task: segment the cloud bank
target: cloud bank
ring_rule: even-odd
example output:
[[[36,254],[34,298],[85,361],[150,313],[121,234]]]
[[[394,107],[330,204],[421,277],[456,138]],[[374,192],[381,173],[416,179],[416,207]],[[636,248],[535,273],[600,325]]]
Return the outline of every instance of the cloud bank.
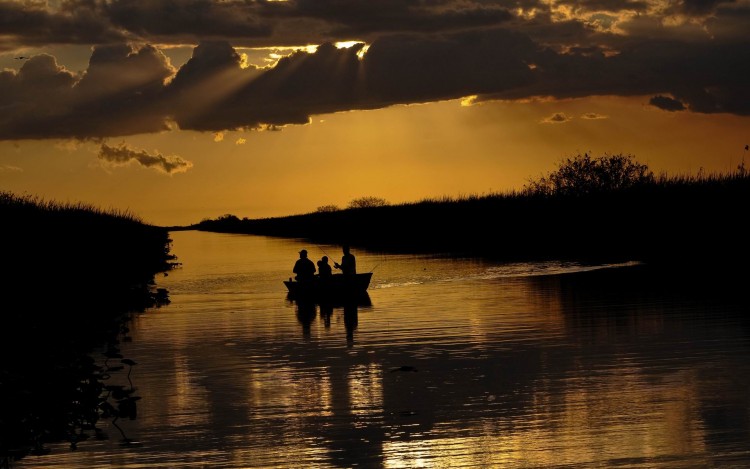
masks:
[[[750,0],[684,0],[676,2],[625,0],[567,0],[557,3],[523,0],[508,10],[503,2],[472,0],[346,0],[235,1],[175,0],[168,2],[63,0],[53,9],[40,2],[0,1],[0,50],[13,51],[58,44],[90,44],[93,48],[87,69],[79,73],[65,69],[50,53],[35,54],[19,68],[0,71],[0,140],[59,138],[97,139],[181,128],[215,133],[236,129],[275,129],[286,125],[307,123],[315,114],[471,97],[473,101],[578,98],[597,95],[646,96],[650,104],[663,110],[750,115],[750,37],[746,33]],[[247,66],[237,48],[297,45],[300,49],[269,67]],[[162,51],[165,46],[195,44],[191,59],[179,68],[173,67]],[[344,40],[361,42],[347,48],[334,45]],[[300,48],[307,44],[318,44],[316,49]]]
[[[554,113],[554,114],[545,118],[541,120],[541,123],[546,124],[560,124],[568,122],[573,118],[563,113]]]
[[[185,160],[178,156],[167,156],[156,153],[151,154],[143,150],[137,150],[130,148],[124,144],[116,146],[109,146],[106,144],[102,144],[98,154],[98,158],[113,164],[122,165],[134,162],[144,167],[153,169],[167,174],[171,174],[185,172],[194,165],[190,162]]]

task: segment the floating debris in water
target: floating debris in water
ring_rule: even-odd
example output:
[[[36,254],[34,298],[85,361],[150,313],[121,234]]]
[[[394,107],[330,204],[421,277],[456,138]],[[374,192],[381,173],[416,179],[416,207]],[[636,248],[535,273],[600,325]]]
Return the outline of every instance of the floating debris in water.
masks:
[[[408,372],[417,372],[417,369],[413,366],[403,366],[395,368],[394,368],[389,371],[393,372],[397,372],[399,371]]]

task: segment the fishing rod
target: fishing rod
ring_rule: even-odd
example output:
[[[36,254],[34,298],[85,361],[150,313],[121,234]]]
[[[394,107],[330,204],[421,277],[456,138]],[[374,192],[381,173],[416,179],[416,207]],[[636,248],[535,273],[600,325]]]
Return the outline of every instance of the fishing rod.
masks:
[[[376,264],[370,271],[371,274],[379,265],[380,265],[384,262],[386,261],[384,260],[382,260]]]
[[[315,244],[318,249],[320,249],[322,251],[324,255],[330,259],[331,259],[331,257],[320,245],[316,244]]]
[[[317,248],[321,250],[325,256],[326,256],[330,259],[332,259],[331,257],[320,245],[316,244],[315,244]],[[380,265],[385,261],[383,260],[382,260],[373,267],[369,272],[371,273]],[[336,264],[336,263],[334,260],[334,264]]]

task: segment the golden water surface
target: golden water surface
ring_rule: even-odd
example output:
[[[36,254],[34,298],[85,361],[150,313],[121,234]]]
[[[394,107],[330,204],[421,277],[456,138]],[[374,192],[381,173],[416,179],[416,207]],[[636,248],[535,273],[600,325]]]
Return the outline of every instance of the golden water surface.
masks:
[[[750,347],[748,317],[741,302],[728,301],[722,293],[694,294],[694,288],[668,288],[640,277],[638,265],[585,265],[558,263],[501,264],[478,260],[374,253],[353,248],[360,272],[374,272],[367,302],[330,311],[300,308],[287,298],[282,280],[289,278],[298,251],[304,246],[315,261],[323,255],[340,261],[341,249],[286,239],[187,231],[172,233],[172,251],[183,265],[156,282],[169,290],[171,304],[136,315],[121,345],[122,354],[136,362],[128,378],[139,395],[137,418],[101,423],[110,439],[83,441],[74,452],[66,445],[52,445],[50,455],[24,457],[15,467],[113,468],[192,467],[231,468],[489,468],[662,468],[750,467]],[[111,378],[128,385],[127,368]]]

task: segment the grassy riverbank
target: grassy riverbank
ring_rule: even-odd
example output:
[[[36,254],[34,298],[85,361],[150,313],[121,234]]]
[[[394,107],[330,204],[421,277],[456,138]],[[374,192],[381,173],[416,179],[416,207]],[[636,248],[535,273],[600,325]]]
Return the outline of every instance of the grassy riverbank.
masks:
[[[104,380],[118,369],[114,366],[101,369],[89,355],[96,348],[108,349],[113,358],[118,356],[117,344],[131,313],[142,311],[166,299],[163,293],[154,290],[153,281],[156,274],[170,270],[174,265],[174,257],[169,253],[170,241],[166,229],[145,224],[133,214],[107,211],[81,204],[63,204],[0,191],[0,218],[4,226],[0,233],[0,243],[3,247],[2,311],[0,322],[5,337],[0,343],[0,353],[5,358],[0,366],[0,392],[4,397],[0,405],[0,465],[30,452],[42,452],[46,442],[69,440],[73,449],[77,441],[93,435],[97,419],[112,413]],[[121,399],[114,406],[124,407],[135,402]]]
[[[123,310],[143,308],[149,305],[148,294],[144,294],[156,273],[170,270],[174,257],[169,253],[170,243],[167,229],[145,224],[134,214],[102,210],[89,205],[51,202],[30,196],[22,196],[0,191],[0,215],[4,228],[0,234],[0,240],[5,250],[3,287],[9,294],[5,299],[14,298],[22,310],[30,308],[37,311],[37,315],[45,318],[59,316],[59,312],[44,309],[61,305],[73,305],[72,310],[64,314],[67,320],[75,322],[77,317],[85,313],[110,309]]]
[[[507,261],[566,260],[601,262],[637,261],[661,265],[731,265],[748,260],[744,229],[750,194],[750,176],[743,166],[731,173],[690,176],[655,176],[643,165],[620,155],[595,160],[586,155],[564,162],[558,170],[517,192],[422,201],[404,204],[329,210],[278,218],[242,219],[229,215],[212,220],[205,220],[188,228],[209,231],[306,238],[315,243],[348,243],[356,247],[389,252],[430,252],[462,256],[478,256]]]

